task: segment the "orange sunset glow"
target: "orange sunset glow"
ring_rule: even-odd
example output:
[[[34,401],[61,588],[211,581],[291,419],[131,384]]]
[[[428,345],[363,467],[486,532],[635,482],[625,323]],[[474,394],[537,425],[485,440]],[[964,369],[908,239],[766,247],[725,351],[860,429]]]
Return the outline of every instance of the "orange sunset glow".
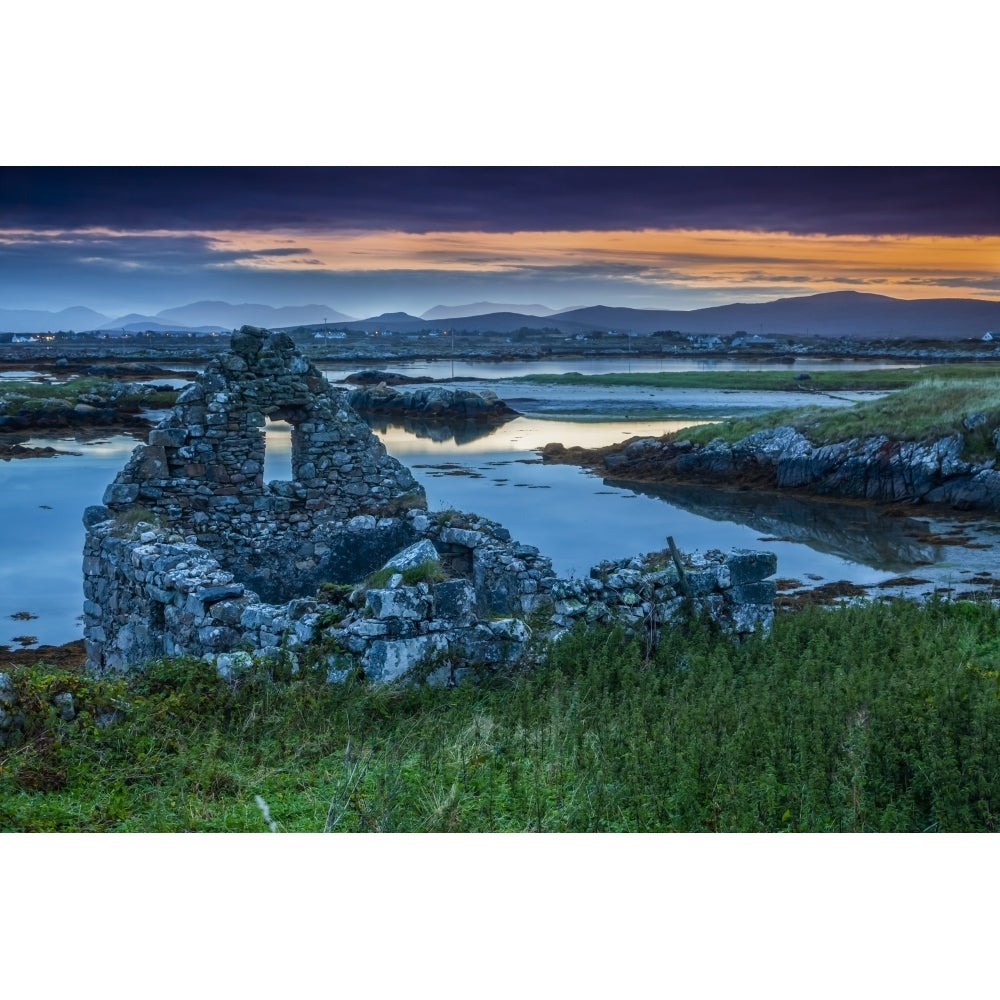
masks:
[[[358,271],[407,270],[474,271],[516,271],[523,268],[578,267],[621,274],[623,268],[647,282],[662,280],[693,285],[736,285],[751,293],[754,286],[794,282],[803,293],[841,289],[850,284],[876,285],[881,293],[912,299],[973,293],[1000,298],[1000,288],[987,293],[976,289],[976,280],[994,279],[1000,269],[1000,237],[913,236],[909,235],[850,236],[804,235],[718,230],[699,230],[463,232],[404,233],[400,232],[307,233],[291,234],[228,231],[201,234],[222,250],[253,253],[231,264],[270,270],[312,268]],[[283,256],[268,256],[268,249],[282,249]],[[284,247],[298,247],[301,251],[290,255]]]
[[[356,168],[153,168],[9,169],[0,173],[0,309],[52,311],[83,305],[111,317],[146,315],[196,301],[256,302],[279,306],[317,304],[318,314],[364,318],[397,311],[416,316],[433,309],[479,302],[538,305],[551,312],[592,305],[682,311],[846,291],[875,293],[906,300],[961,298],[1000,301],[1000,185],[992,168]]]

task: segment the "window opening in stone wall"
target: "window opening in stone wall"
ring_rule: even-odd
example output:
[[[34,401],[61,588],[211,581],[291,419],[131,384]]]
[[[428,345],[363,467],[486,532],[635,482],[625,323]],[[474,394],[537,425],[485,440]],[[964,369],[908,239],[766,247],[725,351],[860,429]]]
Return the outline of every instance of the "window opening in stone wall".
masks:
[[[286,421],[267,419],[264,430],[265,438],[264,482],[292,480],[292,425]]]

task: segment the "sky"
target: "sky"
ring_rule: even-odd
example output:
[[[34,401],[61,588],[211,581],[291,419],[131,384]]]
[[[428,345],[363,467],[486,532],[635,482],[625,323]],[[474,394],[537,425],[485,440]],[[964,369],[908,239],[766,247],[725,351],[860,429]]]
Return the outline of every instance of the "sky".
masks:
[[[564,308],[591,305],[686,309],[839,290],[867,291],[904,298],[953,297],[1000,298],[1000,169],[992,167],[578,167],[0,167],[0,308],[54,310],[82,304],[110,316],[157,311],[205,299],[278,306],[317,303],[358,318],[399,310],[418,315],[433,307],[485,301]]]

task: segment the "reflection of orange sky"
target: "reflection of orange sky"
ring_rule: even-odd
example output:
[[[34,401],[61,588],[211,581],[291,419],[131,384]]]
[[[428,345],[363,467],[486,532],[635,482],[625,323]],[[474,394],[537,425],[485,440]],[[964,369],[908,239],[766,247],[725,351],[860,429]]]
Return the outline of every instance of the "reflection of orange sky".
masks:
[[[303,247],[303,254],[248,259],[244,265],[273,269],[314,268],[369,271],[385,269],[467,271],[486,269],[509,272],[524,268],[579,267],[596,277],[629,277],[655,282],[660,280],[692,285],[752,285],[801,284],[803,292],[843,289],[847,284],[870,285],[869,290],[908,298],[991,294],[964,284],[969,279],[995,280],[1000,270],[1000,237],[882,236],[826,236],[710,230],[613,231],[482,233],[459,232],[418,234],[387,232],[277,235],[273,233],[221,232],[209,234],[220,250],[259,252],[284,246]]]
[[[452,440],[433,442],[419,438],[403,428],[391,425],[385,430],[375,431],[390,453],[405,462],[408,456],[431,453],[435,455],[492,453],[497,452],[527,452],[557,441],[568,447],[577,446],[591,448],[614,444],[635,436],[657,436],[709,422],[697,419],[644,421],[609,420],[592,423],[564,420],[546,420],[534,418],[519,417],[481,438],[460,444]]]

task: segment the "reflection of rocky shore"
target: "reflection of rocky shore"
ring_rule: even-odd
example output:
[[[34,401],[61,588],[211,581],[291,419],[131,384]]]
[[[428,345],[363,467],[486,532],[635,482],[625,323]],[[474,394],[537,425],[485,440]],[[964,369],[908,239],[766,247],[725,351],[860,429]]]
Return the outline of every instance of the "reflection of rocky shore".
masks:
[[[901,572],[916,565],[933,563],[942,559],[940,546],[919,540],[932,534],[929,522],[909,517],[890,518],[876,508],[863,505],[815,501],[784,495],[745,491],[733,492],[693,485],[636,483],[606,479],[605,483],[662,499],[698,515],[717,521],[731,521],[746,525],[770,537],[805,544],[816,550],[893,572]]]
[[[390,427],[400,428],[417,437],[440,443],[451,441],[461,445],[487,437],[494,433],[498,425],[495,423],[485,424],[481,422],[457,419],[449,420],[439,418],[431,420],[414,417],[395,417],[390,420],[375,414],[361,413],[362,420],[374,431],[385,434]]]
[[[24,445],[17,441],[6,440],[0,439],[0,460],[7,461],[15,459],[46,457],[54,457],[64,453],[50,446],[36,447]]]

